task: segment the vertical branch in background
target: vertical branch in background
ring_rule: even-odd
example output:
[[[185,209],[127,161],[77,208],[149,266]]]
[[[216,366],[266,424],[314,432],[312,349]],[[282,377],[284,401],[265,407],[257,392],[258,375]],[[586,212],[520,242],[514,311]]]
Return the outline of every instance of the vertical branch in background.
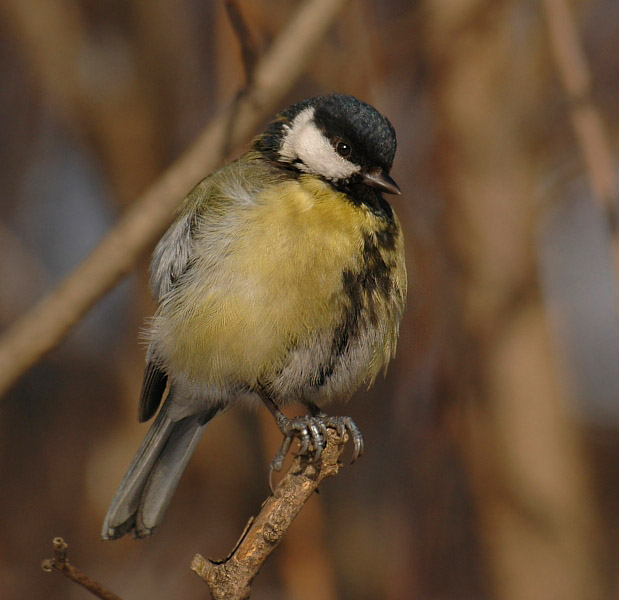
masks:
[[[242,100],[247,96],[254,82],[254,73],[258,58],[258,51],[257,44],[248,27],[244,19],[237,0],[225,0],[224,4],[229,22],[237,39],[240,49],[244,75],[244,82],[237,93],[233,107],[229,114],[228,130],[232,131],[236,118],[241,107]],[[223,141],[222,155],[227,156],[231,150],[231,135],[225,135]]]
[[[594,599],[600,596],[592,537],[594,518],[579,431],[571,420],[566,395],[555,362],[537,275],[534,193],[536,157],[533,152],[535,132],[526,130],[543,101],[543,47],[541,31],[536,16],[514,15],[521,3],[508,1],[490,5],[480,0],[445,0],[440,3],[426,1],[427,53],[434,105],[439,127],[439,156],[445,196],[445,245],[449,249],[459,296],[458,344],[450,348],[453,379],[452,396],[462,403],[463,427],[457,433],[476,502],[482,544],[495,587],[494,597],[500,600]]]
[[[238,0],[225,0],[224,5],[231,25],[236,35],[239,42],[243,67],[245,76],[245,83],[241,91],[247,91],[252,84],[254,72],[258,57],[258,52],[257,45],[251,33],[244,20],[238,4]]]
[[[619,214],[619,193],[611,149],[604,128],[602,119],[591,97],[592,87],[592,77],[568,0],[544,0],[543,5],[548,26],[550,45],[562,83],[570,103],[570,116],[575,133],[583,154],[592,191],[605,217],[610,235],[611,252],[615,273],[615,288],[616,298],[619,302]]]

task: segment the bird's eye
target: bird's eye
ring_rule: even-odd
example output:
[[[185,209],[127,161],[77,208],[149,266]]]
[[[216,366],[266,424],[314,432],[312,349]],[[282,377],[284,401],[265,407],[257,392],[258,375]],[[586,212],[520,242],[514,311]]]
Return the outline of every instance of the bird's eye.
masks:
[[[346,142],[341,140],[337,140],[334,145],[336,152],[341,156],[345,158],[349,157],[352,153],[352,149],[350,145]]]

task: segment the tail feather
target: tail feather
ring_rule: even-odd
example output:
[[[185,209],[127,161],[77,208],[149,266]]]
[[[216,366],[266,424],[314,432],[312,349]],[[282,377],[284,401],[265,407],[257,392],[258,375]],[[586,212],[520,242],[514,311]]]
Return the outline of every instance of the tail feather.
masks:
[[[153,533],[162,520],[189,460],[206,427],[206,423],[202,424],[194,417],[189,417],[175,423],[168,440],[152,470],[142,493],[142,499],[138,510],[135,530],[138,537],[144,537]]]
[[[104,521],[101,534],[102,539],[113,540],[132,532],[137,538],[151,535],[160,523],[178,485],[181,476],[208,422],[217,413],[187,417],[176,422],[169,418],[166,401],[139,448],[113,499]]]

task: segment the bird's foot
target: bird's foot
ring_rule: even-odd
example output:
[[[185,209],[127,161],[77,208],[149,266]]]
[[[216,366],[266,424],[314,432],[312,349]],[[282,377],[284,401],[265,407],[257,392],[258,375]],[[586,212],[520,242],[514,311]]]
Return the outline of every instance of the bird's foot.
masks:
[[[321,414],[314,418],[321,418],[326,427],[330,427],[336,430],[340,438],[343,438],[346,433],[353,442],[353,454],[351,460],[351,464],[355,462],[363,453],[364,447],[363,437],[359,429],[354,422],[351,417],[343,416],[328,416],[321,413]]]
[[[284,436],[283,441],[270,466],[269,473],[269,485],[273,491],[272,476],[273,471],[281,471],[286,456],[295,437],[299,439],[300,446],[297,455],[306,455],[313,462],[318,462],[327,443],[327,428],[335,429],[339,437],[343,438],[346,433],[353,442],[354,449],[351,463],[356,461],[363,453],[364,446],[361,432],[350,417],[340,416],[329,416],[321,413],[290,418],[280,413],[276,417],[277,424]]]

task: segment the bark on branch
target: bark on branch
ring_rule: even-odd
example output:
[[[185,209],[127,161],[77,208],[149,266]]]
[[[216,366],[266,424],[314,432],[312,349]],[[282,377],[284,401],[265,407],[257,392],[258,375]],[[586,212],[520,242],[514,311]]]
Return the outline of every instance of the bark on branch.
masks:
[[[269,555],[279,544],[292,522],[303,506],[310,498],[324,479],[337,475],[340,464],[338,460],[343,451],[347,436],[340,438],[334,429],[329,429],[327,445],[318,463],[311,462],[304,456],[296,456],[291,468],[276,487],[273,494],[264,503],[258,516],[251,519],[236,546],[227,558],[222,561],[206,559],[198,553],[194,558],[191,567],[207,584],[214,600],[241,600],[249,598],[252,581]]]

